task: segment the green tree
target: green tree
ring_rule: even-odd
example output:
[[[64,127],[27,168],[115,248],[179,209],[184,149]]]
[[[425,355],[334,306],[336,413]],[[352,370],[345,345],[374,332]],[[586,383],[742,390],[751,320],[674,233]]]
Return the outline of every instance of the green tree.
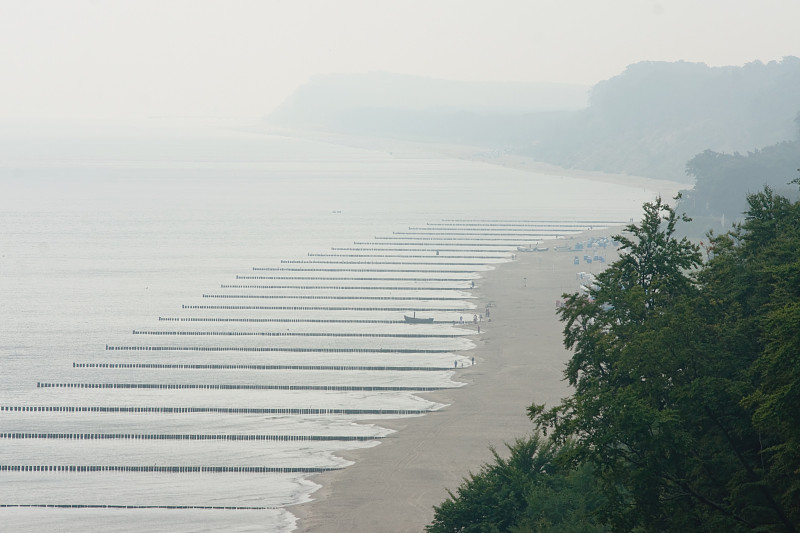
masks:
[[[435,520],[425,529],[429,533],[453,533],[522,532],[599,533],[605,530],[594,515],[603,498],[589,469],[584,467],[573,469],[560,459],[564,449],[538,436],[532,436],[508,445],[509,456],[506,460],[493,450],[494,462],[483,465],[479,473],[470,475],[448,499],[435,508]]]
[[[685,319],[693,311],[698,292],[689,273],[700,264],[701,257],[696,245],[676,237],[676,224],[682,218],[660,199],[644,205],[644,217],[641,225],[630,224],[626,229],[632,236],[615,236],[621,243],[621,258],[600,274],[588,297],[577,293],[566,297],[566,305],[560,309],[561,320],[565,322],[565,345],[574,352],[564,374],[576,391],[560,405],[546,412],[543,406],[531,406],[530,413],[541,430],[552,431],[558,440],[576,438],[576,462],[588,461],[597,469],[609,497],[605,515],[615,529],[629,530],[639,526],[664,527],[663,502],[670,501],[682,511],[674,515],[690,520],[693,515],[684,505],[689,488],[683,482],[685,475],[681,458],[690,453],[692,440],[681,423],[679,401],[672,396],[680,386],[694,351],[691,347],[702,339],[696,330],[698,321]]]
[[[471,474],[457,490],[457,496],[450,492],[450,498],[435,508],[435,517],[433,523],[425,529],[430,533],[461,532],[479,532],[506,531],[519,520],[525,507],[525,496],[529,486],[539,476],[547,475],[555,469],[553,449],[536,436],[525,440],[519,440],[513,445],[508,446],[510,457],[504,460],[496,451],[492,450],[495,462],[483,466],[478,474]]]
[[[527,507],[523,516],[515,526],[509,530],[513,533],[601,533],[609,530],[601,522],[597,510],[604,504],[605,500],[592,469],[588,464],[582,464],[573,469],[564,468],[560,473],[538,479],[539,483],[533,484],[526,497]]]
[[[789,530],[795,530],[800,522],[800,401],[800,260],[800,205],[775,194],[768,186],[762,192],[748,195],[748,209],[745,222],[727,234],[715,238],[712,242],[715,256],[703,273],[707,291],[726,303],[730,313],[736,313],[735,325],[738,330],[746,377],[752,384],[740,401],[751,416],[755,453],[748,466],[746,478],[766,502],[769,514],[776,514]]]
[[[722,216],[728,222],[744,222],[744,215],[749,208],[746,198],[748,194],[767,186],[785,196],[791,196],[796,192],[787,186],[788,177],[800,164],[800,140],[782,142],[743,154],[738,153],[728,154],[707,150],[696,155],[686,163],[686,173],[695,179],[694,187],[686,192],[678,207],[688,212],[693,218],[702,220],[709,228],[713,220],[720,221]]]
[[[746,220],[724,235],[710,234],[703,265],[699,248],[674,233],[681,218],[661,199],[645,204],[642,224],[627,226],[627,235],[615,236],[622,243],[621,258],[600,274],[588,294],[565,295],[566,303],[559,311],[564,326],[564,343],[574,351],[564,373],[575,392],[553,408],[532,404],[528,412],[542,436],[514,444],[508,461],[500,458],[471,478],[436,511],[436,520],[428,531],[510,531],[514,533],[549,531],[747,531],[796,532],[800,521],[800,204],[765,189],[747,197]]]
[[[685,529],[794,531],[797,466],[795,446],[785,422],[774,428],[776,446],[764,440],[767,429],[754,426],[753,409],[756,403],[797,428],[796,404],[786,387],[800,385],[796,375],[778,371],[795,360],[787,360],[787,335],[796,335],[797,328],[778,328],[781,319],[794,316],[795,307],[788,304],[772,322],[759,317],[772,306],[777,269],[786,276],[786,265],[797,261],[798,238],[780,239],[789,233],[781,227],[800,220],[784,214],[790,203],[768,191],[751,197],[749,221],[735,233],[711,239],[709,264],[700,271],[700,251],[686,240],[675,237],[676,212],[659,200],[646,205],[643,223],[627,227],[633,238],[618,237],[622,243],[621,258],[600,275],[588,298],[574,293],[560,311],[565,327],[565,345],[575,351],[564,373],[576,392],[550,411],[535,405],[528,411],[540,429],[552,432],[557,440],[576,439],[574,461],[593,464],[608,498],[604,517],[615,530],[675,531]],[[772,360],[763,356],[765,326],[775,326],[780,334]],[[765,462],[765,451],[784,461],[778,471]],[[764,269],[763,253],[776,260]],[[769,239],[782,241],[779,254]],[[783,290],[798,287],[789,282]],[[766,415],[756,419],[765,425]]]

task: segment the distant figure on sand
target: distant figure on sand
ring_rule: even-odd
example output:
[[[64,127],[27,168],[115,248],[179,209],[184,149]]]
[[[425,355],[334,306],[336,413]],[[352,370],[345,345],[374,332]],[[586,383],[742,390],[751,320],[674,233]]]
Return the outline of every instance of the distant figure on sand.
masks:
[[[457,368],[457,361],[458,360],[454,361],[454,368]]]

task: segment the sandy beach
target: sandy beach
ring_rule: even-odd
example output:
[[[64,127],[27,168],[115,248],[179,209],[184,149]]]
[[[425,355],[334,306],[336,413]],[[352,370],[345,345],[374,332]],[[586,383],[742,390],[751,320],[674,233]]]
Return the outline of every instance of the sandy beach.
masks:
[[[427,394],[427,398],[449,405],[439,411],[425,416],[378,423],[398,431],[374,448],[361,450],[346,456],[356,464],[342,470],[317,476],[311,479],[323,486],[313,495],[314,501],[288,509],[299,518],[297,531],[313,533],[346,532],[352,533],[401,532],[420,532],[433,519],[433,507],[448,497],[447,490],[455,490],[464,478],[492,459],[490,446],[505,452],[504,444],[530,433],[533,427],[525,413],[531,402],[553,404],[570,392],[563,378],[563,367],[569,356],[562,343],[562,325],[555,314],[556,302],[564,292],[574,292],[579,287],[578,272],[600,272],[602,263],[573,265],[574,253],[553,251],[552,245],[548,252],[518,253],[516,260],[487,273],[474,290],[480,309],[490,303],[491,321],[481,322],[481,333],[475,336],[477,347],[464,354],[475,357],[476,365],[456,370],[455,379],[468,383],[466,387]],[[610,235],[618,233],[621,227],[587,233],[574,239],[557,241],[562,244],[583,240],[589,235]],[[609,248],[604,251],[607,262],[616,259],[616,253]]]

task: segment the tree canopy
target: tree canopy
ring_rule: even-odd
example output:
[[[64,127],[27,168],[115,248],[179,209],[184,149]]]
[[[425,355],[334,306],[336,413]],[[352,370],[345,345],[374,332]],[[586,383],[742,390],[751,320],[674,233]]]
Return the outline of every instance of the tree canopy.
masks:
[[[748,196],[746,220],[724,235],[711,234],[700,246],[676,235],[676,225],[684,219],[660,199],[644,205],[643,222],[626,227],[630,236],[615,236],[621,243],[621,258],[600,274],[588,294],[565,295],[566,304],[557,311],[564,326],[564,343],[573,353],[564,375],[575,391],[557,406],[532,405],[528,410],[539,435],[530,447],[517,444],[509,461],[500,460],[470,478],[449,501],[436,508],[436,520],[428,531],[564,531],[563,525],[574,519],[586,526],[585,531],[681,531],[685,530],[796,531],[800,525],[800,205],[766,188]],[[562,510],[561,525],[552,522],[545,511],[566,497],[581,503]],[[500,496],[504,504],[474,497],[485,488]],[[468,529],[475,522],[457,508],[468,508],[483,520],[479,529]],[[497,522],[487,509],[501,510],[507,521]],[[574,493],[577,478],[584,480],[579,500]],[[513,479],[513,491],[504,479]]]
[[[731,222],[742,222],[748,207],[746,195],[754,193],[766,186],[786,197],[796,196],[796,190],[789,183],[797,168],[800,168],[800,140],[783,142],[744,154],[738,153],[729,154],[706,150],[693,157],[686,165],[686,173],[694,177],[695,184],[692,190],[685,191],[679,206],[695,219],[707,223],[709,218]]]

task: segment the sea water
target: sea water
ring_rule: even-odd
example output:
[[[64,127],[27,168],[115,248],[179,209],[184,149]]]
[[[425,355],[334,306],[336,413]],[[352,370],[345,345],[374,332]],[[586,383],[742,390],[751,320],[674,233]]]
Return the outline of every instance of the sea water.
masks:
[[[380,427],[380,419],[415,416],[446,407],[414,394],[424,390],[459,386],[456,366],[470,364],[471,318],[480,313],[470,291],[483,273],[510,260],[514,246],[496,246],[476,234],[504,221],[544,221],[538,231],[563,237],[585,226],[634,218],[653,191],[515,170],[420,152],[365,150],[306,140],[235,131],[193,129],[107,135],[92,131],[43,136],[5,131],[0,164],[0,531],[291,531],[296,525],[290,506],[314,498],[317,473],[349,466],[337,452],[380,445],[382,438],[404,438]],[[405,324],[403,315],[435,316],[434,324]],[[434,235],[407,245],[409,231]],[[521,237],[519,245],[532,245],[534,237]]]

